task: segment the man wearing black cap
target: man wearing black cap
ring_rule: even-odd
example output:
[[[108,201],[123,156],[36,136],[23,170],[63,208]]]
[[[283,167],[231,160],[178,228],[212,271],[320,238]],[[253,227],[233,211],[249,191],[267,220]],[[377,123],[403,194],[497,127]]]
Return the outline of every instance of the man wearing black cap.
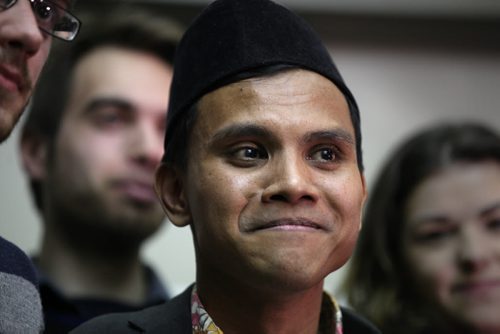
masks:
[[[177,226],[191,225],[197,262],[196,283],[169,303],[139,312],[102,317],[77,329],[76,333],[294,333],[362,334],[378,332],[373,326],[338,305],[323,289],[324,278],[344,264],[350,256],[358,235],[362,207],[366,196],[365,183],[362,168],[359,114],[355,101],[320,40],[305,22],[284,8],[267,0],[219,0],[212,3],[194,22],[183,37],[177,52],[170,100],[163,162],[157,173],[157,190],[169,218]]]

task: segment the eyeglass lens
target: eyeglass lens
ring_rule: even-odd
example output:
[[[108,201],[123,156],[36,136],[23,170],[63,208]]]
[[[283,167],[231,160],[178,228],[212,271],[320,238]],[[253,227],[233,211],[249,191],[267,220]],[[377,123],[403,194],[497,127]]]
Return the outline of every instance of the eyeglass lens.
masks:
[[[65,40],[72,40],[76,35],[78,31],[80,23],[77,19],[63,8],[50,1],[44,0],[30,0],[40,28],[48,33]]]
[[[18,0],[0,0],[0,8],[2,8],[4,10],[9,8],[13,6],[17,1]]]
[[[47,33],[64,40],[73,40],[77,35],[80,25],[79,20],[62,7],[48,0],[29,0],[36,18],[39,27]],[[0,0],[0,8],[5,10],[13,6],[18,0]]]

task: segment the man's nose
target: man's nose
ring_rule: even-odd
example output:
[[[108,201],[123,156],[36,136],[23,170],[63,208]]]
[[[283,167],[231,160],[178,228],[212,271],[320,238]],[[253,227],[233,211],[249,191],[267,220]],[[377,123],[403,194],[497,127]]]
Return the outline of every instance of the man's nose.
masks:
[[[267,184],[262,196],[262,201],[266,203],[277,202],[282,202],[291,204],[306,203],[313,203],[317,201],[318,197],[317,190],[311,179],[311,175],[312,171],[303,157],[297,154],[285,154],[270,161],[267,180]]]
[[[32,56],[37,53],[40,48],[45,37],[43,32],[39,28],[35,15],[32,9],[30,1],[22,0],[18,0],[14,6],[1,12],[0,13],[3,18],[2,27],[0,27],[0,36],[3,45],[24,52],[28,56]]]
[[[132,158],[135,162],[152,169],[156,168],[160,162],[163,152],[163,136],[157,128],[144,122],[139,124],[133,129],[132,140],[130,144],[130,150]]]

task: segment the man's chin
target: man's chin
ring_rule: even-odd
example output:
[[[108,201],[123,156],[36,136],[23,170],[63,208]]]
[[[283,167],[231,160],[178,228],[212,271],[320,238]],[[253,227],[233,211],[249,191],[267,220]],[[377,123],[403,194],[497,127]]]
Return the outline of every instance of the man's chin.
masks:
[[[0,124],[0,143],[4,142],[7,138],[8,139],[15,125],[16,124]]]
[[[0,105],[0,143],[4,141],[9,137],[20,118],[25,108],[20,108],[20,110],[12,113],[11,109],[8,109]]]
[[[113,218],[106,222],[108,225],[103,224],[99,227],[103,229],[102,233],[108,233],[113,239],[120,238],[125,242],[130,241],[132,244],[141,243],[157,232],[162,225],[165,219],[163,214],[159,215],[151,212],[139,214],[138,212],[130,213],[132,212],[126,212],[129,214],[125,214],[113,216]]]

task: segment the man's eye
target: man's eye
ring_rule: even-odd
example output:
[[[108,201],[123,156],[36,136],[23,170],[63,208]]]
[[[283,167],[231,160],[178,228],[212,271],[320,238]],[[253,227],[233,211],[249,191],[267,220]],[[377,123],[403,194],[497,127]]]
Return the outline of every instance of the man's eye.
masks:
[[[93,119],[94,121],[97,126],[104,127],[116,126],[124,122],[125,118],[123,114],[116,110],[108,109],[106,110],[102,110],[94,115]]]
[[[266,159],[267,155],[265,151],[259,148],[255,147],[241,147],[243,148],[239,148],[232,153],[233,157],[243,160],[245,160]]]
[[[321,148],[316,150],[306,158],[309,160],[320,161],[336,161],[338,158],[337,152],[332,148]]]
[[[117,114],[113,114],[110,113],[102,115],[101,116],[99,119],[100,122],[103,123],[114,123],[118,121],[119,119],[118,115]]]
[[[264,162],[268,159],[268,154],[266,150],[260,147],[247,144],[246,146],[241,145],[234,147],[227,152],[227,161],[232,164],[239,167],[253,167],[259,165]]]
[[[53,28],[54,24],[58,21],[61,16],[61,10],[54,5],[43,2],[39,2],[34,5],[33,9],[37,17],[39,22],[44,26],[44,28],[51,31]]]

